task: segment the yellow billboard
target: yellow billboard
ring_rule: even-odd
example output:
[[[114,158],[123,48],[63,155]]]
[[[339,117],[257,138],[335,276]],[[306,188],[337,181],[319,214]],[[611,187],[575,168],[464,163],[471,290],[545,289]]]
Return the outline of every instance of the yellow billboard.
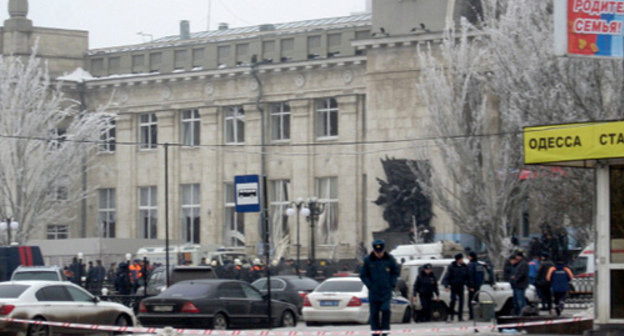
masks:
[[[533,164],[604,159],[624,157],[624,121],[616,121],[614,122],[602,122],[569,124],[529,127],[524,127],[524,164]]]

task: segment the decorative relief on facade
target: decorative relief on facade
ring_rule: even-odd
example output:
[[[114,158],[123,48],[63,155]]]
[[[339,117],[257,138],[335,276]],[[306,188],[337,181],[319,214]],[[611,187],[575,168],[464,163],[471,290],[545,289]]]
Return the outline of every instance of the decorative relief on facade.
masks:
[[[342,78],[345,84],[350,84],[353,80],[353,72],[350,70],[345,70],[342,74]]]
[[[124,104],[129,100],[129,95],[127,90],[120,91],[118,95],[119,103]]]
[[[254,79],[253,79],[249,81],[248,86],[249,84],[249,89],[252,91],[256,91],[258,88],[258,84],[256,80]]]
[[[209,96],[213,94],[214,92],[214,87],[212,83],[211,82],[207,82],[204,87],[204,91],[205,95]]]
[[[161,88],[160,93],[161,97],[165,100],[167,100],[171,97],[172,93],[172,91],[170,87],[169,86],[165,86]]]
[[[297,74],[294,79],[294,81],[295,85],[299,88],[302,88],[305,84],[305,78],[303,74]]]

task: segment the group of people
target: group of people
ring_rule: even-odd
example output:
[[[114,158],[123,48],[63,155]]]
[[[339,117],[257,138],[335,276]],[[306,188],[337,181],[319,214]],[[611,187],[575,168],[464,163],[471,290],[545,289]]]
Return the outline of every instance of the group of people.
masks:
[[[569,283],[574,276],[561,257],[557,258],[554,264],[548,260],[548,256],[544,251],[541,258],[534,257],[530,262],[526,261],[522,252],[517,252],[508,258],[503,271],[505,280],[509,282],[513,290],[513,302],[515,315],[522,315],[526,305],[525,292],[531,283],[537,288],[545,309],[560,316],[564,306],[564,301],[569,288]],[[387,335],[382,332],[390,329],[390,304],[393,290],[397,284],[400,273],[399,265],[391,255],[385,251],[385,241],[375,239],[372,244],[373,250],[363,261],[359,275],[369,292],[370,325],[375,334]],[[487,284],[494,285],[495,277],[491,265],[478,259],[477,253],[470,252],[468,256],[471,263],[465,264],[463,253],[455,254],[453,262],[449,265],[442,282],[445,291],[450,291],[449,317],[451,322],[456,315],[458,321],[462,321],[465,289],[467,288],[469,302],[475,301],[482,285]],[[422,307],[419,321],[431,321],[432,300],[439,300],[438,278],[432,273],[432,264],[426,264],[421,267],[413,287],[414,296],[418,295]],[[469,318],[474,319],[474,311],[469,303]],[[552,310],[552,297],[554,297],[555,311]]]
[[[522,252],[519,252],[509,257],[504,269],[504,279],[510,282],[514,295],[514,310],[517,315],[521,315],[526,304],[525,297],[525,292],[529,285],[534,285],[542,302],[542,309],[548,311],[550,314],[559,316],[564,308],[565,299],[570,288],[569,282],[574,278],[572,271],[566,265],[564,258],[560,256],[556,257],[554,265],[550,259],[550,255],[543,250],[541,256],[533,255],[529,262],[526,261]],[[553,311],[553,300],[554,299],[555,308]]]
[[[92,293],[97,294],[101,293],[107,275],[106,270],[102,264],[101,260],[96,260],[95,266],[92,261],[88,261],[88,266],[82,263],[78,258],[74,257],[71,264],[64,267],[63,272],[66,278],[73,283],[83,286]]]
[[[561,258],[566,262],[568,259],[568,237],[567,232],[562,226],[556,226],[553,231],[548,227],[543,229],[542,234],[540,238],[535,237],[530,240],[528,247],[528,254],[529,258],[538,257],[538,258],[543,255],[547,255],[554,260]]]
[[[148,261],[139,259],[122,261],[118,264],[112,263],[108,270],[103,266],[101,260],[96,260],[95,266],[91,260],[85,265],[81,259],[74,257],[71,264],[64,267],[63,272],[66,278],[73,283],[81,286],[90,292],[95,295],[103,295],[102,290],[107,283],[116,290],[115,292],[121,295],[131,295],[136,294],[138,288],[145,283],[148,276],[152,268]]]

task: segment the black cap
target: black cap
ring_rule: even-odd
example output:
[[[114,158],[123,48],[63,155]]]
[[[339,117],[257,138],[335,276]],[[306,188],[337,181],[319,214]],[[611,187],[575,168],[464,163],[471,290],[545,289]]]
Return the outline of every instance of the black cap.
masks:
[[[380,239],[377,239],[372,242],[372,244],[373,250],[376,252],[380,252],[384,250],[385,246],[385,241]]]
[[[433,266],[429,263],[428,263],[424,265],[423,266],[422,268],[426,270],[427,269],[431,269],[432,267]]]
[[[476,260],[477,258],[477,254],[473,251],[472,250],[469,254],[469,258],[470,257]]]
[[[454,258],[455,260],[459,260],[464,258],[464,257],[462,253],[459,253],[455,255]]]

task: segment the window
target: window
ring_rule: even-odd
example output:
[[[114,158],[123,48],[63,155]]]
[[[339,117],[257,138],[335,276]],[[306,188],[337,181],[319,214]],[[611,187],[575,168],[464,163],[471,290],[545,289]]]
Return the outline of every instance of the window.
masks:
[[[72,298],[66,289],[66,286],[60,285],[55,285],[53,286],[49,286],[42,288],[35,293],[35,295],[38,301],[73,301]]]
[[[101,132],[100,139],[100,143],[98,147],[100,152],[115,152],[116,148],[116,120],[111,118],[108,123],[108,127]]]
[[[185,50],[175,50],[174,55],[174,69],[184,69],[186,65],[187,59],[187,51]]]
[[[277,141],[282,140],[290,140],[290,107],[288,103],[277,103],[271,105],[271,140]]]
[[[364,30],[362,31],[356,31],[355,36],[355,40],[358,40],[367,39],[371,37],[371,33],[370,30]]]
[[[246,297],[246,296],[240,284],[235,282],[228,282],[230,283],[225,283],[220,286],[218,292],[220,297],[223,298],[237,298],[241,299]]]
[[[271,219],[271,236],[278,240],[280,240],[289,234],[288,217],[285,212],[290,205],[289,202],[289,198],[290,180],[270,180],[269,198]]]
[[[316,134],[318,138],[327,137],[334,137],[338,136],[338,105],[336,99],[332,98],[328,98],[326,99],[321,99],[316,101]]]
[[[156,114],[153,113],[149,114],[141,114],[139,117],[140,138],[139,140],[141,149],[152,149],[157,147],[157,119]]]
[[[200,118],[199,113],[197,109],[191,110],[184,110],[181,112],[182,142],[184,146],[198,146],[200,143]]]
[[[48,225],[47,228],[47,239],[49,240],[68,239],[69,237],[69,229],[67,225]]]
[[[71,286],[67,286],[64,288],[66,288],[70,295],[73,301],[80,302],[93,302],[93,297],[89,294],[83,290]]]
[[[181,208],[182,234],[186,243],[200,244],[200,184],[187,184],[181,186],[182,195],[181,196]]]
[[[314,36],[310,36],[307,38],[308,54],[308,59],[314,59],[320,57],[321,49],[320,51],[321,45],[321,37],[320,35],[316,35]]]
[[[48,143],[48,149],[52,151],[57,151],[61,149],[65,140],[67,139],[66,130],[61,128],[55,128],[50,131],[50,139]]]
[[[230,57],[230,47],[229,45],[225,45],[223,46],[218,46],[217,51],[217,62],[219,66],[226,65],[228,64],[228,61]]]
[[[236,47],[236,57],[237,65],[243,64],[250,61],[249,50],[249,44],[237,44]]]
[[[292,38],[287,38],[289,39],[284,39],[280,41],[281,59],[279,59],[283,62],[284,62],[292,60],[294,52],[294,39]]]
[[[95,74],[101,75],[104,70],[104,62],[103,58],[96,58],[91,60],[91,72]]]
[[[339,56],[340,54],[340,49],[342,42],[341,34],[339,33],[335,33],[337,34],[329,34],[327,35],[328,41],[328,52],[327,57],[332,57]]]
[[[202,67],[204,58],[204,48],[198,48],[192,50],[192,64],[193,68]]]
[[[162,59],[162,53],[158,52],[160,53],[153,53],[149,55],[149,60],[150,72],[159,72],[160,70]]]
[[[49,190],[48,195],[49,199],[56,201],[64,201],[68,200],[68,194],[69,196],[68,187],[69,182],[68,176],[62,176],[55,180]]]
[[[262,44],[263,61],[273,60],[275,56],[275,41],[263,41]]]
[[[225,138],[226,144],[240,144],[244,142],[244,136],[245,114],[244,110],[242,106],[235,106],[226,108],[225,117]]]
[[[139,191],[139,237],[145,239],[157,239],[157,186],[150,186],[148,187],[141,187]]]
[[[225,223],[225,243],[230,246],[245,246],[245,236],[244,213],[236,213],[235,208],[234,183],[225,183]]]
[[[323,204],[324,210],[319,216],[317,232],[319,237],[318,242],[320,244],[337,244],[336,233],[338,229],[338,192],[337,177],[328,177],[324,178],[316,178],[316,193],[319,202]]]
[[[98,190],[98,234],[100,238],[115,238],[116,212],[116,202],[115,189],[109,188]]]
[[[262,301],[263,299],[262,295],[259,293],[257,289],[246,283],[242,283],[239,285],[241,285],[247,299],[252,300],[258,301]]]
[[[142,53],[141,55],[132,55],[132,72],[135,73],[140,73],[144,71],[144,67],[145,57]]]
[[[111,57],[108,59],[109,69],[109,74],[118,74],[120,73],[121,65],[121,61],[120,57]]]

